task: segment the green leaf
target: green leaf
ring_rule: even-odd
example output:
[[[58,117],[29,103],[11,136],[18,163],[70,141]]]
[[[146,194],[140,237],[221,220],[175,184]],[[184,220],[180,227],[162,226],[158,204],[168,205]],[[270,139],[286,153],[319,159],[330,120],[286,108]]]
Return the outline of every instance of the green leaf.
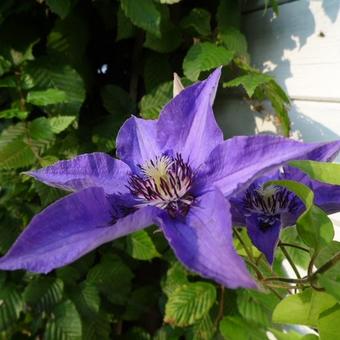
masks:
[[[340,185],[340,164],[331,163],[327,162],[319,162],[307,160],[302,160],[298,161],[293,161],[289,163],[289,165],[298,168],[307,174],[313,179],[318,181],[327,183],[335,185]]]
[[[233,57],[233,52],[209,42],[204,42],[195,44],[190,48],[187,54],[184,59],[183,64],[184,75],[189,79],[195,82],[199,77],[200,73],[203,71],[208,71],[221,65],[226,65],[230,63]]]
[[[47,5],[50,7],[51,11],[55,13],[61,17],[61,18],[65,18],[69,13],[72,7],[75,2],[74,0],[46,0]]]
[[[332,242],[322,249],[318,255],[315,260],[315,264],[318,269],[320,267],[330,260],[332,257],[340,252],[340,242],[336,241],[332,241]],[[333,266],[327,270],[327,276],[335,278],[340,277],[340,261]]]
[[[340,309],[340,304],[336,304],[336,305],[322,312],[319,317],[318,323],[318,327],[320,336],[320,340],[338,340],[339,338],[339,331]]]
[[[55,305],[61,301],[63,297],[63,283],[60,279],[56,278],[46,277],[39,277],[29,283],[24,292],[23,297],[26,303],[37,312],[42,313],[40,312],[47,311],[51,311]]]
[[[238,316],[227,316],[222,319],[219,325],[220,332],[225,339],[236,340],[249,340],[251,335],[251,340],[262,340],[266,338],[265,331],[246,321]]]
[[[271,313],[274,308],[276,304],[276,301],[272,301],[268,304],[268,298],[270,299],[272,296],[268,294],[259,293],[245,290],[243,290],[238,293],[237,299],[237,303],[239,312],[245,319],[264,326],[270,326],[270,319]],[[267,303],[267,304],[263,303],[263,299]]]
[[[1,76],[10,70],[12,65],[10,61],[6,60],[3,56],[0,55],[0,76]]]
[[[100,311],[97,313],[92,315],[91,318],[85,319],[83,323],[82,340],[94,340],[92,339],[108,340],[113,339],[110,337],[111,327],[111,320],[110,316],[102,311]]]
[[[316,291],[309,288],[305,290],[301,293],[289,296],[280,301],[273,312],[272,321],[276,323],[305,325],[313,327],[317,327],[319,314],[335,305],[337,301],[330,295],[323,292]]]
[[[139,1],[131,0],[121,0],[121,7],[125,14],[132,22],[135,25],[158,37],[162,36],[161,35],[160,31],[161,15],[156,6],[152,0],[137,0]]]
[[[100,299],[99,292],[97,288],[94,284],[89,284],[85,281],[75,290],[71,296],[72,300],[75,304],[79,313],[80,313],[82,317],[92,318],[95,314],[99,312],[100,304]]]
[[[27,97],[27,102],[38,106],[43,106],[53,104],[57,104],[62,103],[67,101],[67,97],[65,92],[61,90],[52,88],[42,91],[32,91],[28,92]]]
[[[308,252],[302,251],[299,249],[292,247],[288,246],[284,247],[289,254],[295,264],[305,269],[307,269],[310,259],[310,253]],[[302,246],[303,248],[304,244],[296,229],[297,228],[283,228],[280,238],[281,242],[288,243],[296,244]]]
[[[181,44],[182,38],[178,27],[171,22],[168,8],[164,6],[160,8],[161,18],[161,26],[160,24],[161,37],[149,32],[146,33],[146,38],[144,43],[144,47],[146,47],[152,50],[162,53],[168,53],[173,51]]]
[[[128,235],[128,253],[134,258],[140,260],[150,260],[156,257],[161,257],[155,246],[151,238],[145,230],[141,230]]]
[[[209,311],[216,299],[216,288],[211,284],[203,282],[196,282],[185,284],[177,288],[170,296],[165,308],[165,316],[164,321],[176,326],[183,327],[194,324],[198,320],[204,317]]]
[[[130,38],[134,36],[136,32],[136,28],[133,25],[130,19],[126,16],[121,8],[119,8],[117,12],[117,34],[116,39],[117,43],[118,41]]]
[[[204,37],[210,35],[211,31],[210,23],[211,17],[210,12],[204,9],[200,8],[193,8],[187,16],[183,18],[180,24],[183,29],[193,29],[200,35]]]
[[[146,119],[157,119],[161,110],[167,102],[169,102],[172,97],[173,82],[168,82],[163,84],[155,88],[148,94],[142,97],[140,104],[141,116]]]
[[[113,303],[123,305],[126,303],[127,297],[131,289],[131,282],[133,275],[129,267],[124,264],[118,257],[108,255],[103,258],[101,262],[89,270],[87,277],[87,284],[94,284],[104,296],[108,300]]]
[[[251,73],[253,74],[247,74],[236,78],[223,84],[223,87],[234,87],[242,85],[246,91],[248,96],[252,97],[257,87],[266,83],[272,80],[272,77],[269,76],[265,74],[255,73]]]
[[[313,191],[304,184],[286,180],[288,181],[270,181],[265,185],[273,185],[282,186],[295,193],[303,202],[306,208],[303,214],[301,214],[296,223],[298,233],[304,242],[309,246],[316,250],[318,250],[331,242],[334,236],[334,230],[333,225],[327,214],[318,207],[313,204],[314,198]]]
[[[29,145],[25,144],[23,139],[26,134],[26,128],[23,123],[19,123],[4,130],[0,136],[0,169],[12,169],[21,168],[30,165],[34,163],[36,159],[34,153]]]
[[[17,118],[22,120],[27,118],[27,117],[29,113],[28,111],[23,111],[19,108],[13,108],[1,111],[0,112],[0,118],[8,119]]]
[[[16,323],[19,318],[20,314],[23,310],[23,301],[21,297],[15,288],[11,286],[2,286],[0,290],[0,332],[8,328]]]
[[[44,337],[45,340],[80,340],[82,335],[82,329],[81,320],[76,308],[72,302],[67,300],[61,304],[57,305],[53,310],[53,317],[47,322]]]
[[[339,279],[337,280],[335,280],[331,278],[326,274],[322,274],[324,275],[318,275],[318,281],[323,288],[325,288],[326,292],[333,296],[334,297],[339,301],[340,301],[340,284]]]
[[[216,329],[209,314],[206,314],[203,318],[194,324],[193,329],[193,335],[192,340],[208,340],[213,339],[213,336],[216,330]]]
[[[178,262],[177,261],[168,269],[166,277],[164,283],[162,284],[162,288],[164,292],[168,297],[179,287],[189,282],[187,278],[187,272],[185,268]]]
[[[54,134],[58,134],[65,130],[66,129],[75,121],[76,117],[74,116],[57,116],[55,117],[49,118],[48,120],[51,130]]]
[[[222,31],[219,33],[218,38],[221,42],[227,49],[235,52],[236,54],[241,55],[245,55],[247,52],[247,41],[244,35],[236,28],[231,26],[231,27],[226,28]]]
[[[84,83],[82,79],[76,71],[71,66],[61,63],[58,59],[54,60],[54,58],[42,57],[28,64],[25,70],[28,75],[32,78],[35,86],[35,90],[44,90],[52,88],[58,89],[66,94],[66,98],[65,103],[56,105],[49,108],[49,111],[65,115],[77,115],[85,97]]]

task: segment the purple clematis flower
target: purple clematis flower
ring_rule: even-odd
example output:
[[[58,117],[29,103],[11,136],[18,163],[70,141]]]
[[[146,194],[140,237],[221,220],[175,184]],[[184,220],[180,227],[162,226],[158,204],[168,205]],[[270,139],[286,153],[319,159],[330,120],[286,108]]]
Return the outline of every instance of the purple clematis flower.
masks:
[[[179,260],[189,269],[228,287],[257,287],[243,261],[234,250],[232,240],[232,225],[229,202],[226,198],[234,192],[240,190],[257,176],[287,161],[302,158],[306,153],[324,149],[339,149],[339,143],[305,144],[284,138],[271,136],[236,137],[225,141],[213,115],[212,105],[216,92],[221,70],[217,69],[204,81],[198,82],[182,91],[164,107],[158,120],[145,120],[133,116],[124,123],[117,136],[117,154],[120,160],[115,159],[104,153],[85,154],[27,174],[46,184],[74,192],[51,205],[33,218],[31,222],[5,256],[0,259],[0,268],[9,270],[20,269],[45,273],[74,261],[102,244],[146,227],[154,223],[160,227]]]
[[[252,183],[245,190],[230,198],[231,210],[233,217],[233,224],[247,227],[248,234],[254,245],[263,253],[270,264],[273,263],[275,251],[279,240],[282,228],[294,225],[299,217],[304,212],[305,207],[302,201],[293,193],[283,187],[275,186],[271,186],[264,188],[264,184],[269,181],[276,180],[292,180],[306,185],[314,191],[314,203],[327,213],[330,214],[340,211],[340,186],[338,186],[321,183],[311,179],[299,169],[286,165],[280,170],[275,171],[268,175],[257,179]],[[304,156],[305,159],[318,161],[331,162],[336,156],[339,151],[335,148],[321,148]]]

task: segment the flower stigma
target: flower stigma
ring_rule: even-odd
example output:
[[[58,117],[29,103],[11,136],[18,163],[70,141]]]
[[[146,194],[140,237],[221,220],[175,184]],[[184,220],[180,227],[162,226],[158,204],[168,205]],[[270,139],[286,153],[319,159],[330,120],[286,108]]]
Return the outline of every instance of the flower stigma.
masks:
[[[129,179],[128,186],[132,194],[142,202],[137,206],[152,205],[167,211],[171,217],[175,217],[179,215],[185,216],[189,210],[194,198],[190,191],[192,185],[194,174],[191,168],[182,158],[179,153],[174,157],[164,155],[148,161],[142,165],[139,165],[140,170],[140,174],[132,174]]]
[[[296,209],[297,205],[297,198],[295,194],[282,187],[272,185],[267,187],[261,185],[253,186],[255,185],[249,187],[246,191],[243,201],[244,206],[246,210],[250,213],[258,213],[263,214],[269,216],[273,216],[278,215],[282,213],[288,212],[292,212]]]

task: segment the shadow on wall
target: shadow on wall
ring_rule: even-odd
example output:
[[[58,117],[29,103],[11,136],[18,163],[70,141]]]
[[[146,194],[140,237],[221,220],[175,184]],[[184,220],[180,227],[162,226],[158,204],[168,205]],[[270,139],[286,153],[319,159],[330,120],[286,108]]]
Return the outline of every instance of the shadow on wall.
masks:
[[[308,38],[312,36],[316,39],[319,32],[316,26],[316,20],[311,10],[312,2],[307,0],[300,0],[280,5],[280,16],[276,19],[271,9],[265,13],[261,10],[244,15],[244,31],[248,37],[250,54],[252,58],[252,65],[273,74],[283,87],[289,82],[294,81],[300,82],[300,87],[308,93],[310,85],[309,81],[303,82],[311,75],[304,71],[304,53],[308,52]],[[275,133],[276,129],[273,121],[268,123],[268,118],[250,110],[249,106],[243,99],[228,98],[229,90],[223,90],[218,93],[215,108],[216,115],[226,137],[238,134],[252,134],[262,132]],[[340,138],[337,132],[329,128],[329,124],[324,125],[322,120],[315,120],[304,107],[293,104],[290,115],[292,121],[293,135],[302,138],[307,141],[318,140],[330,140]],[[340,8],[340,0],[326,0],[319,4],[320,11],[327,15],[332,22],[336,21]],[[327,116],[327,105],[319,105],[318,109],[319,118],[324,112]],[[294,57],[294,73],[292,69],[291,61]],[[321,56],[327,58],[326,49]],[[305,47],[304,52],[299,52]],[[309,60],[311,65],[314,60]]]
[[[323,0],[322,3],[322,7],[325,13],[333,23],[336,21],[339,13],[340,7],[340,1],[338,0]]]

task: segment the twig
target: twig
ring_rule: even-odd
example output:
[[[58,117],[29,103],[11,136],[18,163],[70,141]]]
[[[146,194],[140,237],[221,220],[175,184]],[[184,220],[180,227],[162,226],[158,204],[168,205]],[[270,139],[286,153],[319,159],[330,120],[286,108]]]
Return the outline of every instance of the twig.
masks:
[[[304,251],[308,253],[310,252],[309,249],[306,248],[302,246],[296,244],[283,242],[280,242],[280,245],[285,246],[291,247]]]
[[[214,324],[215,328],[217,328],[219,321],[223,318],[224,310],[224,286],[221,285],[221,292],[219,306],[219,310]]]
[[[285,248],[283,244],[279,243],[279,246],[284,255],[292,268],[295,274],[298,279],[301,279],[301,276],[291,257]]]

